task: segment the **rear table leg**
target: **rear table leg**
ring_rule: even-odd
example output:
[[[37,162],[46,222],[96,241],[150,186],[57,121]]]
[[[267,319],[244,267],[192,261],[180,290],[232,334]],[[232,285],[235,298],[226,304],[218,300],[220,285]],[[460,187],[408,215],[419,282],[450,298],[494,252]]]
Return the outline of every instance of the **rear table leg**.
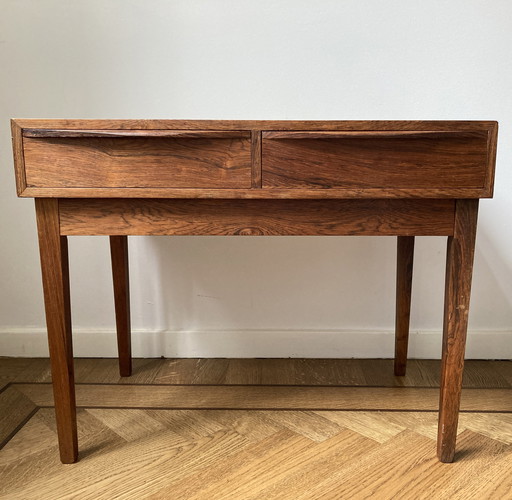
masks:
[[[113,282],[116,321],[120,376],[130,376],[132,372],[131,337],[130,314],[129,283],[128,252],[128,243],[127,236],[110,236],[110,242]]]
[[[395,376],[404,376],[406,372],[410,320],[411,298],[413,267],[413,261],[415,236],[399,236],[397,242],[397,273],[396,296],[395,350],[394,371]]]

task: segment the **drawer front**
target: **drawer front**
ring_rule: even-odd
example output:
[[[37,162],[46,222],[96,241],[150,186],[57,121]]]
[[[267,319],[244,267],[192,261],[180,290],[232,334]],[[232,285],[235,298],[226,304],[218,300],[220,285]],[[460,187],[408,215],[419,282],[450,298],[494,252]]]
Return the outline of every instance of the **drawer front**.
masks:
[[[36,136],[29,133],[23,138],[23,151],[27,187],[41,188],[247,188],[251,188],[251,143],[250,132],[171,131],[157,135],[149,136],[142,133],[119,134],[103,132],[81,133],[62,137]]]
[[[264,132],[262,140],[262,184],[264,188],[336,188],[359,189],[419,189],[484,188],[488,169],[488,131],[406,132],[402,131],[366,132]]]

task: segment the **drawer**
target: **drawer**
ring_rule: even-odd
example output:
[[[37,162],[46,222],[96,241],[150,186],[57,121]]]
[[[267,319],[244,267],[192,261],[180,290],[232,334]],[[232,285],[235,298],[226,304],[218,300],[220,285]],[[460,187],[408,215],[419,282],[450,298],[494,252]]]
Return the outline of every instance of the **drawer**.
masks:
[[[157,131],[140,131],[136,130],[118,131],[83,130],[79,131],[50,131],[25,129],[23,133],[23,152],[27,187],[40,188],[251,188],[251,137],[249,131]]]
[[[262,132],[262,184],[264,188],[331,188],[364,189],[422,189],[485,188],[488,169],[488,130],[471,131],[422,131],[418,132],[398,131],[358,131],[292,132],[276,131]]]

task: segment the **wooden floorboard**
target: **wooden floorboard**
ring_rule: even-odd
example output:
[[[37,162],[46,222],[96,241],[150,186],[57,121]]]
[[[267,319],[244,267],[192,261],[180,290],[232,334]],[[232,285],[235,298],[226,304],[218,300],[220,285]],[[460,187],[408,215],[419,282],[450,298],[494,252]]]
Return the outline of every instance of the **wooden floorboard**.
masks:
[[[0,448],[2,448],[14,435],[30,418],[35,412],[38,406],[28,397],[18,390],[14,385],[9,385],[0,395]]]
[[[308,410],[377,410],[435,411],[439,407],[439,389],[404,387],[400,388],[378,387],[278,386],[249,386],[233,385],[229,386],[183,385],[153,385],[77,384],[76,389],[77,407],[92,408],[136,408],[145,409],[152,408],[175,409],[285,409]],[[512,412],[512,389],[463,389],[461,403],[461,411]],[[13,384],[17,391],[24,395],[37,406],[43,407],[53,406],[53,393],[51,384]]]
[[[6,445],[0,451],[0,499],[195,499],[214,500],[351,498],[402,499],[512,499],[512,362],[468,361],[463,393],[456,460],[453,464],[440,464],[434,455],[437,430],[438,380],[439,361],[411,360],[406,378],[393,377],[391,360],[134,360],[134,377],[120,379],[116,360],[76,359],[80,462],[64,466],[59,461],[48,360],[2,358],[0,364],[0,435]]]
[[[134,359],[134,375],[124,378],[119,376],[117,359],[75,358],[75,379],[77,383],[154,384],[209,384],[222,385],[226,384],[291,385],[333,385],[395,387],[439,387],[440,360],[409,360],[405,378],[393,376],[393,360],[387,359],[186,359]],[[512,361],[494,361],[466,360],[463,387],[498,388],[512,388]],[[0,358],[0,383],[17,382],[23,383],[51,381],[49,360],[42,358]]]

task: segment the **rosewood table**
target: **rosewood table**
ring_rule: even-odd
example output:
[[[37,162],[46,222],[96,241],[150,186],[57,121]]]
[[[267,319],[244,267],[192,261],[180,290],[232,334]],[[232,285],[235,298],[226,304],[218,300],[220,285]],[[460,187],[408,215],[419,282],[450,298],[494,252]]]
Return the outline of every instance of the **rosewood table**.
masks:
[[[463,368],[479,198],[492,197],[498,123],[490,121],[267,121],[105,120],[20,120],[11,121],[18,196],[35,198],[48,335],[61,462],[74,463],[78,456],[68,271],[67,235],[110,235],[120,370],[122,376],[131,375],[131,362],[127,238],[131,235],[380,235],[398,236],[395,375],[404,375],[406,367],[414,242],[415,235],[448,236],[438,439],[438,458],[449,463],[454,457]]]

